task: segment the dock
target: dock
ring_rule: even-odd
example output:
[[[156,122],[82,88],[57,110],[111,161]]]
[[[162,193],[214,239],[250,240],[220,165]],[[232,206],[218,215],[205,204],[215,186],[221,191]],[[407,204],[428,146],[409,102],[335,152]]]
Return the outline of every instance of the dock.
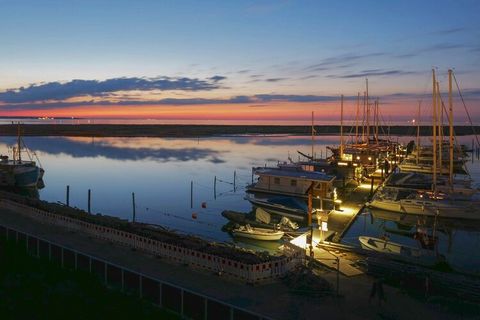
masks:
[[[373,183],[362,183],[353,189],[347,190],[343,196],[344,200],[339,210],[332,210],[328,215],[327,227],[328,231],[322,231],[317,227],[313,227],[313,231],[307,232],[291,240],[291,243],[296,245],[306,250],[306,255],[309,256],[317,262],[330,269],[336,270],[343,275],[349,277],[360,275],[365,273],[355,265],[355,262],[347,258],[345,254],[337,250],[331,250],[320,245],[327,239],[331,239],[332,243],[338,243],[349,229],[355,220],[358,214],[362,212],[368,199],[373,195],[383,180],[381,172],[375,172],[373,175]],[[310,254],[310,249],[307,243],[307,236],[312,233],[313,251],[313,255]]]

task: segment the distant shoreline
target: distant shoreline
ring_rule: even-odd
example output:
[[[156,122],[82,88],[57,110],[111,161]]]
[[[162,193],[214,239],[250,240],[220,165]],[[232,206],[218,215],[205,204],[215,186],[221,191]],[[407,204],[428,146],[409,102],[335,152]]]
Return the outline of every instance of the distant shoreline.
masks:
[[[299,125],[179,125],[170,124],[158,125],[130,125],[108,124],[24,124],[22,127],[22,136],[64,136],[87,137],[199,137],[221,135],[273,135],[282,134],[307,136],[311,135],[311,127]],[[392,126],[388,128],[384,126],[379,128],[380,135],[386,136],[389,131],[391,136],[412,136],[416,135],[416,127],[410,126]],[[316,135],[340,135],[340,125],[315,125]],[[454,131],[457,136],[472,135],[474,131],[480,134],[480,126],[475,126],[472,130],[472,126],[455,126]],[[16,136],[18,128],[16,124],[5,124],[0,126],[0,136]],[[420,131],[422,136],[427,136],[431,135],[431,126],[422,126]],[[344,134],[355,133],[355,127],[348,126],[344,126]],[[444,134],[448,135],[448,127],[445,127]]]

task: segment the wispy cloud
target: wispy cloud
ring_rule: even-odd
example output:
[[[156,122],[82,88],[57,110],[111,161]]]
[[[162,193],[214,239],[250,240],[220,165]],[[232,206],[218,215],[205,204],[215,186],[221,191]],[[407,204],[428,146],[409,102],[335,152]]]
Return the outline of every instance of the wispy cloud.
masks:
[[[287,80],[287,78],[268,78],[264,80],[267,82],[277,82]]]
[[[453,28],[443,29],[431,32],[430,34],[433,35],[447,35],[455,33],[458,33],[463,31],[467,29],[464,27],[451,27]]]
[[[383,52],[373,52],[375,53],[357,54],[347,54],[334,56],[326,58],[322,60],[318,63],[307,66],[304,70],[315,71],[322,71],[329,70],[334,67],[335,68],[346,68],[352,66],[352,62],[356,62],[363,59],[374,57],[384,56],[387,54]]]
[[[409,71],[395,70],[394,70],[372,69],[370,70],[364,70],[357,73],[348,74],[336,75],[329,75],[326,77],[331,78],[362,78],[378,76],[396,76],[405,75],[416,74],[416,72]]]
[[[134,77],[128,78],[115,78],[104,80],[74,80],[66,82],[53,82],[38,84],[33,84],[27,87],[22,87],[5,91],[0,93],[0,101],[8,103],[16,103],[33,102],[53,100],[63,100],[75,97],[94,96],[104,96],[117,91],[128,91],[137,90],[141,91],[162,90],[204,91],[220,88],[220,82],[227,78],[223,76],[216,75],[205,79],[189,78],[185,77],[179,78],[164,77],[150,78],[138,78]]]

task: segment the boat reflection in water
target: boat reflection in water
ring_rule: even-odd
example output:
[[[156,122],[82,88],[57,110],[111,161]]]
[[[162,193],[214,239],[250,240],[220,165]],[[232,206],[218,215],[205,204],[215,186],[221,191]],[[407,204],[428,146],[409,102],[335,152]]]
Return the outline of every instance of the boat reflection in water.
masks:
[[[451,219],[438,217],[420,216],[399,213],[370,208],[365,210],[364,214],[359,216],[345,237],[345,240],[351,239],[359,245],[363,245],[358,237],[368,240],[368,237],[375,238],[384,244],[392,243],[401,247],[414,249],[423,256],[430,258],[419,260],[419,264],[427,265],[431,256],[437,257],[437,262],[445,262],[454,270],[476,275],[480,275],[480,256],[473,250],[480,245],[480,221],[474,220]],[[381,248],[375,251],[381,252]]]

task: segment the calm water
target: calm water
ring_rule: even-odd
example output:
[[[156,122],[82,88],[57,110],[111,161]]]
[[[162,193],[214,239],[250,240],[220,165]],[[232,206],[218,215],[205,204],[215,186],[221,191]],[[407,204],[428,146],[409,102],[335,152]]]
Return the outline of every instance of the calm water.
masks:
[[[245,200],[245,186],[251,182],[251,168],[255,166],[274,165],[279,161],[298,158],[297,150],[307,153],[311,153],[311,138],[294,136],[225,136],[197,139],[124,138],[25,137],[26,144],[36,152],[46,172],[44,180],[46,187],[40,191],[41,200],[65,202],[65,187],[70,184],[70,205],[87,209],[87,190],[92,189],[92,212],[99,212],[127,219],[132,217],[132,192],[135,192],[137,221],[161,224],[180,231],[219,241],[232,241],[231,237],[220,229],[228,221],[219,214],[226,209],[246,212],[251,210],[251,204]],[[480,244],[480,232],[475,224],[438,221],[437,234],[440,240],[439,251],[452,258],[458,268],[480,272],[480,259],[477,250]],[[358,217],[344,238],[345,242],[358,244],[358,235],[380,236],[387,233],[391,240],[416,246],[412,236],[419,221],[405,220],[394,222],[400,218],[396,215],[371,214],[366,212]],[[339,137],[315,137],[315,151],[316,155],[325,155],[327,145],[338,144]],[[471,176],[480,183],[480,169],[479,160],[469,164]],[[15,138],[4,137],[0,143],[0,149],[4,154]],[[460,142],[471,145],[472,137],[460,137]],[[193,180],[193,208],[190,208],[190,186]],[[217,177],[217,195],[215,200],[213,186],[214,176]],[[431,232],[431,221],[426,221],[425,226]],[[236,171],[236,191],[233,186],[234,171]],[[411,137],[404,137],[399,140],[408,141]],[[202,208],[202,202],[206,202],[208,208]],[[192,219],[192,213],[196,213],[197,219]]]

